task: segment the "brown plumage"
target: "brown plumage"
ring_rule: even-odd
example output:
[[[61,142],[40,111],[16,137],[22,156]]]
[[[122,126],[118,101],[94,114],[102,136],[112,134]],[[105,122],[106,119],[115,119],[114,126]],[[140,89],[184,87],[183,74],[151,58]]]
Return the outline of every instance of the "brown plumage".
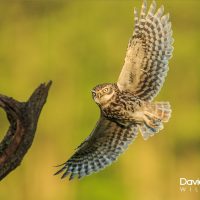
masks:
[[[95,128],[86,140],[79,146],[74,154],[69,160],[65,162],[60,170],[56,174],[63,173],[62,178],[70,174],[70,180],[76,176],[80,178],[102,169],[111,164],[128,146],[136,137],[139,129],[145,140],[152,136],[163,128],[163,122],[168,122],[171,114],[170,104],[167,102],[152,102],[153,98],[158,94],[164,82],[168,69],[168,60],[171,58],[173,49],[172,45],[173,41],[172,35],[171,24],[169,21],[169,14],[164,15],[164,8],[162,5],[156,12],[156,4],[154,0],[147,12],[147,1],[143,1],[140,17],[136,9],[134,10],[135,20],[135,27],[133,35],[129,42],[125,59],[125,62],[119,77],[117,83],[111,84],[112,83],[97,85],[92,91],[92,95],[94,100],[100,108],[101,114],[100,118]]]

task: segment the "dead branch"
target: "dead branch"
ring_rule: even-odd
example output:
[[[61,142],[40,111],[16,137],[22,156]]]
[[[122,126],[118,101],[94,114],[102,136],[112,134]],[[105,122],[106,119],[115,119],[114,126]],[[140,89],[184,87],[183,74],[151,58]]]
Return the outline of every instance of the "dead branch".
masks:
[[[46,101],[48,94],[48,92],[52,82],[50,81],[47,85],[41,84],[33,93],[27,102],[20,102],[10,97],[5,96],[0,94],[0,105],[5,111],[10,124],[10,126],[4,138],[0,143],[0,181],[6,176],[13,170],[18,166],[19,166],[23,158],[32,144],[37,126],[38,119],[41,111]]]

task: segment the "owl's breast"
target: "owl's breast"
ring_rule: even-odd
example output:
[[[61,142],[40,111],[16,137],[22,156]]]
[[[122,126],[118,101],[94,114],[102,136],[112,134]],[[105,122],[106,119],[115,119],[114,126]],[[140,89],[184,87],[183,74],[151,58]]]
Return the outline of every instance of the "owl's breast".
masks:
[[[102,111],[105,117],[112,119],[124,119],[128,117],[127,115],[126,117],[124,110],[119,106],[114,106],[111,104],[112,105],[102,108]]]
[[[135,112],[137,112],[141,110],[141,102],[137,100],[139,99],[133,98],[134,97],[129,98],[126,96],[119,96],[106,104],[101,106],[102,113],[103,113],[105,117],[112,119],[124,121],[133,121],[133,117]]]

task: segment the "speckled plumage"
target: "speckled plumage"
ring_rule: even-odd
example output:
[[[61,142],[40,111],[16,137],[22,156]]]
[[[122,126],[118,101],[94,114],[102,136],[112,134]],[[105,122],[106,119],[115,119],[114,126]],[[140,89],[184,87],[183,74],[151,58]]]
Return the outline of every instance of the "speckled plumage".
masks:
[[[154,0],[147,12],[147,1],[143,1],[140,17],[136,9],[134,11],[135,27],[133,35],[129,42],[125,59],[125,62],[119,77],[117,83],[110,83],[97,85],[92,91],[92,95],[94,100],[100,108],[101,114],[100,118],[95,128],[85,141],[79,146],[73,156],[61,166],[63,167],[55,174],[63,173],[62,178],[70,175],[70,180],[76,177],[80,178],[102,169],[109,165],[118,158],[118,157],[136,137],[139,129],[145,140],[152,136],[163,128],[163,122],[167,122],[170,118],[171,112],[170,104],[167,102],[152,102],[153,98],[158,94],[164,82],[168,69],[168,60],[171,58],[173,49],[172,43],[173,43],[171,24],[169,21],[169,14],[164,15],[164,8],[162,5],[156,12],[156,4]]]

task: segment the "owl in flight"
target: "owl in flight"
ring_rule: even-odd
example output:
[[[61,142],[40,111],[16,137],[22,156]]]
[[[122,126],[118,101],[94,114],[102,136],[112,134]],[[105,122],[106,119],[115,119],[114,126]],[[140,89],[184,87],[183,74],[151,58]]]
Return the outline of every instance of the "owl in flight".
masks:
[[[163,123],[169,120],[171,113],[170,104],[167,102],[151,102],[159,92],[164,82],[168,69],[168,62],[172,55],[173,49],[172,43],[173,43],[171,24],[169,20],[169,14],[164,14],[164,7],[162,6],[156,10],[156,4],[154,0],[147,11],[147,1],[145,0],[142,5],[140,16],[135,8],[134,11],[134,17],[135,25],[133,34],[129,41],[124,64],[118,79],[117,83],[107,83],[98,85],[92,89],[92,97],[100,109],[100,118],[91,134],[80,144],[73,156],[62,165],[62,167],[55,175],[62,173],[62,179],[68,175],[70,180],[77,176],[79,178],[89,175],[102,169],[109,165],[114,161],[126,150],[128,146],[137,136],[140,131],[145,140],[157,133],[163,128]]]

